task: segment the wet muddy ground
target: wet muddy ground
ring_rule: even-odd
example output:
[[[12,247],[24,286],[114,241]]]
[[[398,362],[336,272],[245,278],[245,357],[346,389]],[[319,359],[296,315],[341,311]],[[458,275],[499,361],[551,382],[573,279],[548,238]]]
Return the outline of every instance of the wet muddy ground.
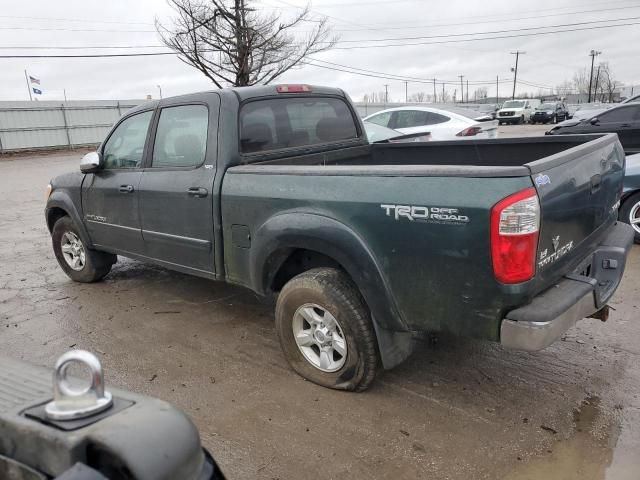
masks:
[[[95,352],[103,362],[109,384],[166,399],[186,411],[198,425],[204,445],[213,452],[230,479],[369,478],[394,479],[639,479],[640,472],[640,247],[633,247],[623,284],[615,296],[610,321],[584,320],[551,348],[535,354],[508,351],[494,344],[454,338],[439,338],[437,343],[423,343],[406,363],[382,375],[366,394],[329,391],[303,380],[287,367],[273,330],[273,310],[248,291],[123,259],[103,282],[90,285],[72,283],[56,265],[43,217],[44,187],[52,176],[77,168],[80,153],[20,156],[0,164],[0,353],[49,366],[66,350],[80,347]]]

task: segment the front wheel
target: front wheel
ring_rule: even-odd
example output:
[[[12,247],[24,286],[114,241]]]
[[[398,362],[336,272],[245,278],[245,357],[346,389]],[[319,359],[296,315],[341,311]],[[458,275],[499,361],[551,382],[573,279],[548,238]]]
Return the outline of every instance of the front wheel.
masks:
[[[349,277],[342,271],[331,268],[316,268],[303,273],[290,280],[280,292],[276,306],[276,329],[283,352],[290,365],[299,375],[315,383],[329,388],[354,391],[364,391],[374,381],[379,362],[375,333],[369,313],[359,292]]]
[[[525,119],[524,116],[521,116],[518,121],[518,124],[523,124],[525,123]]]
[[[557,124],[558,122],[557,117],[555,114],[552,118],[552,124]]]
[[[69,216],[64,216],[57,220],[52,230],[52,240],[54,253],[61,268],[71,279],[78,282],[87,283],[95,282],[101,279],[109,273],[112,266],[117,260],[117,256],[107,253],[88,249],[82,240],[77,228]]]
[[[630,224],[634,230],[634,237],[635,243],[640,243],[640,192],[637,192],[625,200],[620,209],[618,217],[620,221]]]

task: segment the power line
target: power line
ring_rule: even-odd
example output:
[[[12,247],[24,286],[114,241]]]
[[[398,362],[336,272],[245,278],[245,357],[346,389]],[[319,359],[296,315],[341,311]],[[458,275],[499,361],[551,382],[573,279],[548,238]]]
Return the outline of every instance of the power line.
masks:
[[[484,35],[515,32],[537,30],[551,28],[557,28],[584,25],[588,25],[596,23],[636,20],[640,19],[640,16],[635,16],[633,17],[629,17],[606,20],[597,20],[564,24],[559,24],[543,26],[512,29],[478,32],[423,36],[405,37],[397,37],[374,39],[342,40],[338,43],[380,42],[400,40],[413,40],[437,38],[443,38],[467,36],[480,35]]]
[[[384,27],[384,30],[402,30],[413,29],[436,28],[448,26],[458,26],[475,25],[491,23],[503,23],[526,20],[553,17],[557,17],[559,14],[547,14],[543,15],[539,15],[524,17],[494,20],[464,22],[440,24],[426,24],[410,26]],[[591,10],[586,10],[564,13],[561,15],[573,15],[585,13],[600,13],[608,11],[640,8],[640,5],[632,5],[630,6]],[[367,28],[363,29],[336,29],[335,32],[350,32],[367,31],[371,28]]]
[[[342,47],[338,46],[332,48],[335,50],[348,50],[355,49],[378,48],[399,47],[423,45],[429,45],[455,43],[469,42],[502,39],[534,36],[539,35],[543,35],[581,31],[595,30],[636,25],[640,25],[640,22],[631,22],[621,24],[596,26],[559,30],[547,32],[537,32],[520,34],[497,36],[476,38],[462,39],[447,40],[424,42],[402,43],[382,44]]]

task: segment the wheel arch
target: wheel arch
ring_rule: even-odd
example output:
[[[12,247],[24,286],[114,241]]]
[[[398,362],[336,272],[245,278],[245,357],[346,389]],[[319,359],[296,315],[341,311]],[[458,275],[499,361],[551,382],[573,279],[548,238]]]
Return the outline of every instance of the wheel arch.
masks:
[[[267,295],[277,292],[290,278],[311,268],[326,266],[342,269],[351,279],[361,294],[370,313],[376,333],[380,354],[385,368],[391,368],[401,362],[411,353],[413,346],[411,335],[402,319],[382,269],[365,243],[353,230],[341,222],[322,215],[303,213],[289,213],[272,217],[257,230],[252,240],[251,271],[252,288],[259,293]]]
[[[76,226],[83,242],[88,248],[93,248],[92,242],[80,215],[73,202],[67,193],[63,191],[54,191],[48,199],[45,211],[45,217],[48,229],[51,234],[55,222],[60,218],[64,216],[69,216]]]

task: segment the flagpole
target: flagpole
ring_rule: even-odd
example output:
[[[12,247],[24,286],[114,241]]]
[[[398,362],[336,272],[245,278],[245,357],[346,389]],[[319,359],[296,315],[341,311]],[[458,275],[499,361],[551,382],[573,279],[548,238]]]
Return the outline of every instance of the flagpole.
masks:
[[[31,90],[31,86],[29,80],[26,69],[25,68],[24,72],[29,94],[30,101],[33,101]]]

